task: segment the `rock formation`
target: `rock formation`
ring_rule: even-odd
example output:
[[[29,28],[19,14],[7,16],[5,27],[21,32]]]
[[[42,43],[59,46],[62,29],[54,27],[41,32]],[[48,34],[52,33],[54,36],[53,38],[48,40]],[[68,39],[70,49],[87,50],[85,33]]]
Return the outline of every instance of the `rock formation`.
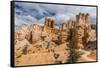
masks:
[[[90,15],[87,13],[88,14],[80,13],[78,14],[80,15],[76,15],[76,41],[77,41],[76,45],[80,48],[84,48],[86,45],[88,37],[89,31],[91,30],[91,26],[90,23],[91,23],[90,19]]]
[[[47,17],[45,17],[45,21],[43,25],[36,24],[32,24],[30,25],[26,24],[22,25],[20,29],[15,32],[15,53],[16,65],[33,64],[39,64],[37,63],[44,64],[48,64],[63,63],[67,63],[68,56],[70,55],[70,48],[68,46],[70,42],[69,43],[70,38],[72,38],[75,44],[72,46],[76,46],[78,50],[95,50],[96,48],[96,30],[93,25],[92,29],[91,26],[91,19],[89,14],[87,13],[88,14],[82,13],[78,13],[80,14],[76,15],[76,20],[69,20],[59,25],[61,27],[57,28],[56,28],[54,24],[55,24],[55,20],[51,18]],[[71,30],[74,31],[74,32],[69,31]],[[28,61],[26,61],[30,59],[32,60]],[[75,33],[72,35],[70,34]]]
[[[33,44],[40,40],[42,38],[40,38],[42,31],[42,27],[40,25],[34,24],[30,26],[32,27],[31,28],[32,32],[31,30],[32,36],[32,44]]]

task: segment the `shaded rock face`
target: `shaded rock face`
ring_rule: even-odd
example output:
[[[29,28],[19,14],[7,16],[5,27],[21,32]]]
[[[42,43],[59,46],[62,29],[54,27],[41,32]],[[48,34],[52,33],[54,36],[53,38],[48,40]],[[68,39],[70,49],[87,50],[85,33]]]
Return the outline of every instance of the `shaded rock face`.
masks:
[[[93,50],[97,49],[96,45],[96,41],[92,41],[94,42],[90,41],[86,44],[87,46],[83,49],[89,50]]]
[[[82,38],[84,37],[84,29],[80,28],[82,27],[77,27],[76,30],[75,37],[77,48],[84,48],[83,42]]]
[[[76,22],[71,20],[70,19],[67,23],[67,27],[70,29],[75,28],[76,24]]]
[[[75,42],[74,43],[76,44],[72,46],[76,46],[78,50],[79,49],[90,50],[95,50],[96,48],[96,30],[91,28],[90,14],[89,16],[89,14],[79,13],[79,15],[76,15],[76,19],[75,21],[71,20],[68,21],[61,24],[59,28],[56,28],[54,25],[55,22],[54,19],[48,18],[46,16],[45,21],[43,25],[36,24],[26,25],[27,24],[22,25],[20,29],[15,32],[15,56],[16,62],[15,60],[16,65],[21,65],[30,64],[28,65],[33,64],[31,65],[36,64],[34,65],[41,64],[48,64],[63,63],[67,63],[68,57],[70,54],[69,43],[70,43],[69,40],[71,37],[69,36],[72,36],[70,31],[70,30],[74,30],[74,32],[71,32],[74,33],[72,38]],[[32,59],[29,61],[27,60]],[[41,60],[42,59],[44,60]]]
[[[60,36],[61,43],[64,43],[68,41],[70,34],[69,36],[69,31],[62,30]]]

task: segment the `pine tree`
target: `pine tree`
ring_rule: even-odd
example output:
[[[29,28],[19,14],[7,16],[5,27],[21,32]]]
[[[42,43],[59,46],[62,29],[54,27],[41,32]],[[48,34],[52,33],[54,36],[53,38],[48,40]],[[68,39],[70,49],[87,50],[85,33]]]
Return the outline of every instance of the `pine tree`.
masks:
[[[70,51],[70,54],[68,58],[67,63],[73,63],[77,61],[81,54],[79,54],[81,53],[77,51],[77,48],[75,44],[75,29],[73,28],[74,29],[70,29],[70,33],[69,44],[68,46]]]

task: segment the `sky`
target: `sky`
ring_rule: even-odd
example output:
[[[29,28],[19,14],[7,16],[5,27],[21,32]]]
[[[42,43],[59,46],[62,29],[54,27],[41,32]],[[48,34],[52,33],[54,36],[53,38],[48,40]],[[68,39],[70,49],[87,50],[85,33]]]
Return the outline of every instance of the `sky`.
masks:
[[[89,13],[92,21],[92,23],[96,23],[96,7],[84,6],[67,5],[48,4],[33,3],[23,2],[15,2],[15,9],[14,7],[15,11],[15,28],[17,28],[21,26],[23,24],[32,24],[36,23],[43,24],[45,19],[45,16],[47,16],[55,19],[55,24],[59,25],[60,24],[65,21],[70,20],[74,20],[76,15],[80,13],[79,12],[85,13]]]

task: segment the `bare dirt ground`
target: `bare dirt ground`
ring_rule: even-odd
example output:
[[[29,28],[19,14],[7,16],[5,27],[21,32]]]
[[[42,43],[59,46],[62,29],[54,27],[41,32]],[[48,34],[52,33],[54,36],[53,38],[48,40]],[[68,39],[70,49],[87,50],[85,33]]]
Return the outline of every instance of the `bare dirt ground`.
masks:
[[[81,51],[85,54],[81,55],[81,57],[80,57],[78,62],[87,62],[92,61],[96,61],[96,50],[92,51],[87,51],[83,50]]]
[[[29,53],[25,55],[20,56],[22,57],[16,58],[16,63],[15,61],[16,65],[20,66],[29,65],[36,65],[49,64],[54,64],[58,62],[63,63],[65,63],[68,58],[69,54],[69,51],[66,51],[67,48],[65,44],[61,44],[63,45],[60,45],[56,47],[45,49],[46,48],[41,48],[37,51],[36,49],[37,52],[33,53]]]

